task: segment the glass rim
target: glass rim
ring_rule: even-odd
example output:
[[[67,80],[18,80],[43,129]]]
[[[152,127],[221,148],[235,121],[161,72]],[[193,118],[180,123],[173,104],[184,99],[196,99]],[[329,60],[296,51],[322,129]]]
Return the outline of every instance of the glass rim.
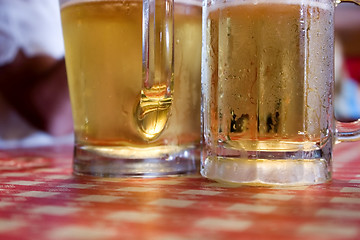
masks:
[[[124,1],[122,0],[59,0],[60,6],[60,8],[63,8],[70,5],[77,4],[85,2],[98,2],[115,1]],[[174,0],[175,3],[191,4],[192,5],[202,6],[202,0]],[[143,1],[141,0],[129,0],[132,1]]]

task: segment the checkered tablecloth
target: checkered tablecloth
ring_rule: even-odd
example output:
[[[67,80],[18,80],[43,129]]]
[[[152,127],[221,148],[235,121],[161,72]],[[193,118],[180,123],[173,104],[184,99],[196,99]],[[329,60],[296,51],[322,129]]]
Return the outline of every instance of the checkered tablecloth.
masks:
[[[330,183],[312,186],[284,188],[254,187],[230,187],[204,179],[198,175],[179,177],[143,179],[102,179],[73,177],[71,167],[71,149],[67,147],[55,149],[38,149],[34,151],[17,150],[0,152],[1,169],[0,174],[0,240],[25,239],[97,239],[101,240],[114,239],[148,239],[171,240],[196,239],[200,240],[225,239],[304,239],[308,240],[341,239],[360,239],[360,143],[342,143],[337,146],[334,156],[334,180]]]

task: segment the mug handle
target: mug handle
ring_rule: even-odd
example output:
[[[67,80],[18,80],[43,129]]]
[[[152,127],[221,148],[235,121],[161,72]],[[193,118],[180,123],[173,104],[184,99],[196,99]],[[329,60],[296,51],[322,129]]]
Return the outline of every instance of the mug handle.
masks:
[[[143,90],[145,94],[149,94],[149,91],[154,90],[154,87],[163,85],[167,87],[162,93],[164,97],[169,97],[172,93],[173,70],[174,60],[173,53],[174,55],[174,42],[173,19],[174,18],[173,11],[174,0],[143,0],[142,45],[142,59],[143,63],[142,67],[143,73]]]
[[[356,4],[360,5],[360,0],[336,0],[336,4],[338,4],[342,2],[352,2]]]
[[[336,140],[340,142],[347,141],[356,141],[360,140],[360,119],[353,122],[344,122],[336,121]]]
[[[165,128],[170,114],[170,108],[172,104],[174,73],[174,15],[173,11],[174,5],[174,0],[143,0],[142,25],[142,86],[135,110],[135,119],[139,132],[144,140],[151,141],[159,137],[162,132]]]
[[[359,119],[352,122],[344,122],[336,121],[336,139],[341,142],[344,141],[356,141],[360,140],[360,119]],[[356,4],[360,5],[360,0],[336,0],[336,4],[338,4],[342,2],[352,2]]]

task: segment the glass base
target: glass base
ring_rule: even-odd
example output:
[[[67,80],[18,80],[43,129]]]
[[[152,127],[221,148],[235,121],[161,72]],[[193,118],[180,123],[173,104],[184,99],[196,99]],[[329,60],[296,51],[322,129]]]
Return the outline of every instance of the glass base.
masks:
[[[102,177],[154,177],[185,174],[194,173],[199,167],[199,154],[196,147],[182,146],[161,146],[141,148],[140,147],[112,146],[92,146],[76,145],[74,149],[74,164],[73,166],[75,175],[84,175]]]
[[[323,159],[252,159],[228,157],[215,157],[211,156],[204,159],[201,168],[201,174],[205,177],[220,182],[251,185],[284,185],[288,186],[299,185],[307,185],[325,183],[331,179],[331,161]]]

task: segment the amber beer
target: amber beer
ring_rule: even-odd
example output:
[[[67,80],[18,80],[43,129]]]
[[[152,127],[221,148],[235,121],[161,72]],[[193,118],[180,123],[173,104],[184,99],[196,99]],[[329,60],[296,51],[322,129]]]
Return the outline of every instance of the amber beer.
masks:
[[[73,4],[63,4],[61,11],[66,57],[66,64],[72,104],[75,129],[76,145],[88,151],[117,152],[115,157],[141,159],[150,154],[150,158],[158,158],[186,148],[193,148],[199,144],[200,134],[200,74],[201,52],[201,4],[197,1],[176,1],[174,22],[175,32],[174,88],[170,115],[160,113],[146,119],[161,124],[166,122],[166,128],[157,139],[148,139],[139,133],[139,127],[136,120],[136,107],[142,86],[142,1],[137,0],[121,1],[112,1],[73,1]],[[149,146],[156,147],[154,151],[145,148]]]
[[[207,5],[205,19],[206,29],[204,37],[206,43],[203,47],[203,76],[205,149],[203,163],[203,175],[221,179],[223,177],[212,175],[215,168],[226,170],[218,166],[223,162],[229,162],[228,169],[236,160],[245,164],[237,166],[246,168],[250,166],[248,159],[259,160],[249,168],[256,169],[256,164],[270,159],[293,162],[306,158],[324,161],[324,166],[329,165],[331,156],[323,153],[324,145],[331,145],[334,125],[332,108],[333,78],[333,17],[334,7],[332,1],[320,0],[297,1],[293,0],[247,0],[243,1],[213,1]],[[254,175],[244,181],[257,181]],[[259,174],[249,171],[245,174]]]
[[[262,149],[271,149],[272,141],[295,143],[308,142],[316,143],[326,138],[326,131],[329,115],[328,95],[320,95],[321,91],[331,93],[328,79],[332,79],[332,48],[327,46],[332,46],[333,38],[331,34],[332,29],[328,22],[333,20],[331,13],[324,5],[311,5],[312,0],[306,5],[279,3],[271,3],[264,1],[256,5],[243,3],[238,5],[234,5],[224,6],[214,11],[210,10],[207,18],[209,39],[207,48],[209,65],[206,70],[211,92],[217,98],[209,99],[210,107],[209,123],[212,127],[211,135],[231,146],[248,143],[257,148],[260,144]],[[260,143],[265,143],[270,139],[270,145]]]

